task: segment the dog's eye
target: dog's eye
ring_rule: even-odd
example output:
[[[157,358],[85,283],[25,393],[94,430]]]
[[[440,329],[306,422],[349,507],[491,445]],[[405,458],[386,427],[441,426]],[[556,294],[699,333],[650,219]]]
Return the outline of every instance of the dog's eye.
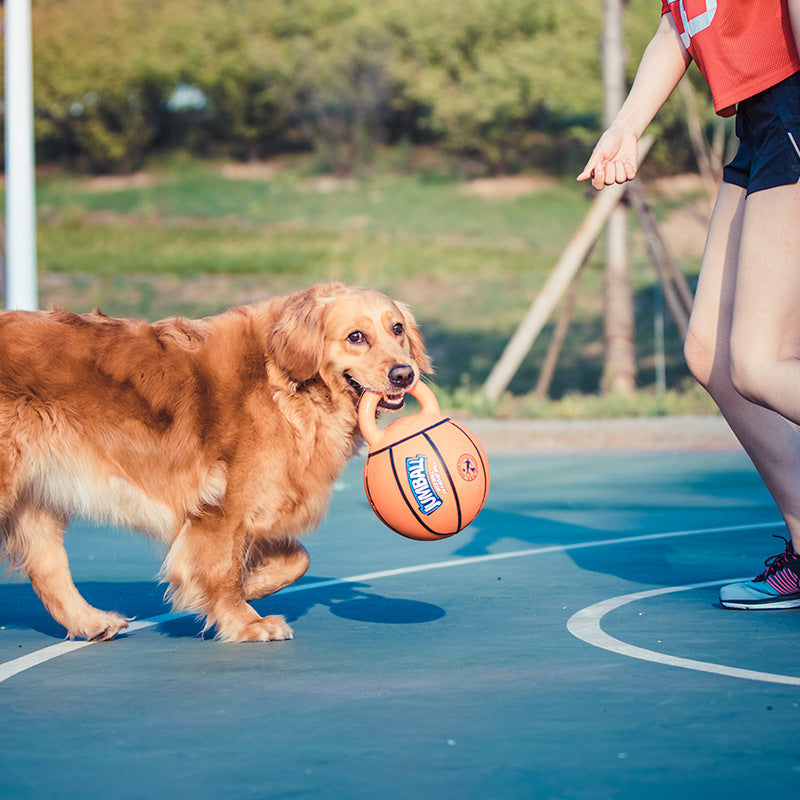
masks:
[[[393,333],[397,336],[401,336],[404,331],[404,326],[400,323],[395,323],[392,328]]]
[[[366,337],[363,332],[359,331],[353,331],[348,335],[347,340],[351,343],[357,344],[361,343],[366,342]]]

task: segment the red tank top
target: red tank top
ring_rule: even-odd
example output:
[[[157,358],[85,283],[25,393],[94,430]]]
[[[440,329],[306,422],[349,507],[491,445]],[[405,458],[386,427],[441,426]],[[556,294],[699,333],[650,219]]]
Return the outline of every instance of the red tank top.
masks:
[[[662,14],[671,12],[682,40],[710,87],[716,112],[723,117],[735,114],[735,104],[772,86],[800,70],[800,61],[794,41],[786,0],[662,0]]]

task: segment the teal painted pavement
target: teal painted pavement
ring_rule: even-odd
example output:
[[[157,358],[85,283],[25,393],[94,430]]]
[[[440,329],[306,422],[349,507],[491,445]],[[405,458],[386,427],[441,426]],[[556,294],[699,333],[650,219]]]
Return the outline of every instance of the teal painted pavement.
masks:
[[[284,613],[296,632],[292,642],[228,646],[200,636],[200,624],[189,616],[148,624],[167,610],[154,578],[162,557],[157,545],[133,534],[76,524],[67,535],[75,582],[90,602],[134,616],[145,625],[112,642],[81,647],[15,672],[22,656],[35,660],[64,637],[22,578],[6,576],[0,584],[0,674],[14,672],[0,684],[0,798],[310,798],[607,800],[749,798],[763,791],[796,797],[800,788],[800,713],[799,612],[730,612],[717,607],[717,582],[754,575],[766,557],[783,549],[777,512],[745,456],[739,452],[594,454],[493,455],[490,500],[474,524],[453,538],[431,543],[407,540],[382,527],[364,499],[360,461],[353,461],[338,486],[326,522],[306,541],[313,563],[304,581],[256,605],[262,613]],[[611,650],[591,641],[599,631],[612,642]]]

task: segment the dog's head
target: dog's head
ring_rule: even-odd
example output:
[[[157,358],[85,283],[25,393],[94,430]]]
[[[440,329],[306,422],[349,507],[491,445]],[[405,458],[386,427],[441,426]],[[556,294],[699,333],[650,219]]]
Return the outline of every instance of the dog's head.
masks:
[[[366,389],[382,394],[381,406],[395,411],[403,406],[405,392],[412,388],[422,373],[431,372],[431,363],[415,320],[407,307],[374,290],[344,287],[336,284],[316,286],[288,297],[272,332],[272,352],[276,362],[293,381],[304,382],[319,376],[333,392],[350,394],[355,404]]]

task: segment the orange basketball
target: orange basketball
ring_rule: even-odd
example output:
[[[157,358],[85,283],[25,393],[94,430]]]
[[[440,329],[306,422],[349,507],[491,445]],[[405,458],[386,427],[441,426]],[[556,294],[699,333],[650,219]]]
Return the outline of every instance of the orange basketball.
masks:
[[[427,386],[418,381],[411,393],[422,405],[422,412],[399,419],[381,431],[374,420],[380,394],[365,392],[359,406],[359,426],[370,447],[364,471],[364,481],[367,498],[376,515],[389,527],[406,537],[419,540],[435,540],[451,536],[469,525],[479,513],[486,499],[490,480],[488,461],[482,447],[473,434],[460,424],[441,414],[435,395]]]

